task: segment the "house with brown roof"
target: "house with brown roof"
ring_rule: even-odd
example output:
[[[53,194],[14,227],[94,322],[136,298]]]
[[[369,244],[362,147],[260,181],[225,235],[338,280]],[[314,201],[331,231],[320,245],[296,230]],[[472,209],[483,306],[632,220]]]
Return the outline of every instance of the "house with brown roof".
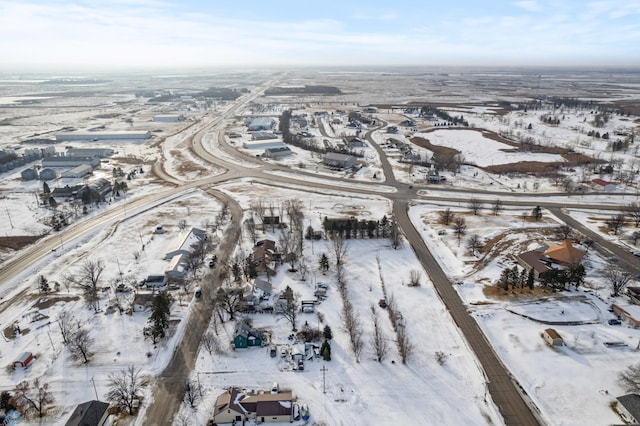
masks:
[[[527,270],[533,269],[535,278],[538,279],[540,274],[552,269],[563,269],[572,265],[576,265],[580,263],[586,252],[572,246],[571,240],[566,239],[559,245],[547,247],[542,247],[517,255],[516,259],[519,264]]]
[[[238,423],[251,419],[256,419],[259,423],[272,422],[291,422],[293,410],[293,396],[291,391],[283,391],[276,393],[256,393],[246,394],[236,388],[231,388],[218,396],[214,405],[213,418],[213,422],[217,424],[234,422]]]
[[[628,323],[631,327],[636,328],[640,328],[640,306],[632,304],[613,304],[611,307],[614,313],[622,320]]]
[[[547,328],[549,329],[545,329],[543,333],[543,337],[547,343],[551,346],[563,346],[564,342],[562,338],[559,334],[555,329]]]

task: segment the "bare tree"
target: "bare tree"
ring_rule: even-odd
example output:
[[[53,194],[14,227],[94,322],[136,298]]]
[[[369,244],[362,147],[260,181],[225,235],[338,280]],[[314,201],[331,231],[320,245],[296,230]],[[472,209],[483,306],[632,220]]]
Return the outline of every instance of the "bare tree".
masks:
[[[75,327],[77,327],[75,319],[69,312],[70,311],[63,310],[59,315],[56,321],[60,330],[63,339],[63,343],[66,345],[69,341]]]
[[[260,198],[256,200],[251,204],[251,209],[253,210],[260,220],[260,221],[263,225],[263,231],[264,229],[264,220],[266,213],[266,209],[265,204],[263,199]]]
[[[618,235],[618,234],[620,230],[623,226],[625,221],[625,215],[623,214],[616,214],[605,221],[605,223],[609,229],[610,230],[614,232],[614,235]]]
[[[49,390],[49,384],[40,381],[40,378],[36,378],[31,385],[27,380],[21,382],[16,386],[14,398],[19,406],[27,413],[36,413],[41,418],[46,415],[46,406],[54,402],[53,396]]]
[[[618,266],[611,265],[605,272],[606,277],[610,285],[612,292],[612,296],[615,297],[619,296],[628,284],[632,277],[631,275]]]
[[[343,327],[348,335],[352,351],[358,362],[363,348],[362,333],[362,325],[359,316],[355,312],[352,305],[348,299],[343,298],[343,309],[342,316]]]
[[[295,272],[295,263],[297,259],[298,248],[299,240],[293,232],[283,230],[280,234],[279,242],[280,250],[282,253],[284,260],[288,262],[290,266],[289,272]]]
[[[78,271],[73,275],[65,276],[65,279],[80,287],[83,291],[84,297],[87,304],[94,309],[95,313],[99,311],[99,285],[102,274],[105,268],[104,261],[100,260],[87,260],[83,262]]]
[[[380,324],[377,312],[374,306],[371,306],[372,318],[373,329],[373,333],[371,337],[371,345],[373,349],[374,355],[378,362],[382,362],[388,354],[388,342],[381,330]]]
[[[442,366],[446,363],[448,357],[447,354],[441,351],[436,351],[434,355],[434,357],[439,365]]]
[[[468,204],[467,204],[469,208],[474,215],[477,215],[482,208],[482,204],[481,201],[474,197],[473,197],[469,199]]]
[[[478,234],[472,234],[467,241],[467,246],[472,253],[474,256],[478,250],[482,249],[483,245],[483,242],[481,238]]]
[[[235,314],[240,307],[242,302],[243,294],[243,289],[238,286],[234,286],[236,287],[226,288],[220,287],[214,296],[216,300],[217,306],[229,315],[230,320],[235,320]]]
[[[454,216],[454,214],[451,210],[450,208],[446,208],[446,209],[440,212],[440,222],[445,225],[448,226],[451,222]]]
[[[640,203],[633,202],[629,204],[629,205],[626,212],[631,218],[636,228],[640,226]]]
[[[298,293],[294,293],[292,289],[288,286],[287,286],[275,304],[274,309],[275,313],[289,322],[294,332],[297,331],[296,324],[297,316],[300,304],[300,296]]]
[[[410,271],[409,286],[412,287],[419,287],[421,284],[421,279],[422,273],[418,270],[415,269]]]
[[[288,199],[284,201],[283,206],[284,211],[286,211],[292,231],[295,232],[302,229],[303,225],[304,213],[303,215],[304,207],[304,202],[299,199],[295,198],[293,199]]]
[[[396,332],[396,342],[402,363],[405,364],[413,353],[414,348],[406,332],[406,327],[402,324],[397,327]]]
[[[182,219],[178,221],[178,227],[180,231],[184,231],[185,230],[187,226],[187,222],[186,219]]]
[[[640,393],[640,363],[630,365],[623,371],[618,374],[618,380],[620,384],[627,392],[634,393]]]
[[[307,258],[304,256],[302,256],[298,258],[298,271],[300,278],[301,281],[306,281],[307,274],[309,269],[308,262]]]
[[[126,370],[122,370],[117,373],[113,373],[109,375],[108,384],[108,392],[105,397],[113,404],[122,410],[126,410],[130,415],[134,415],[134,401],[139,398],[142,388],[142,382],[140,376],[140,371],[136,370],[134,366],[129,366]]]
[[[184,390],[184,400],[189,403],[191,408],[195,407],[202,394],[202,391],[198,383],[190,380],[188,380],[185,385]]]
[[[453,225],[453,229],[458,241],[458,246],[460,245],[460,241],[462,237],[466,234],[466,227],[467,229],[466,220],[462,217],[455,217]]]
[[[493,202],[492,207],[492,211],[495,216],[499,215],[500,213],[504,208],[503,203],[500,199],[497,199]]]
[[[84,364],[89,361],[89,347],[94,341],[90,335],[88,329],[80,327],[70,335],[67,345],[70,351],[73,358],[77,360],[82,359]]]
[[[560,240],[565,240],[571,237],[573,233],[573,229],[568,225],[567,224],[563,224],[558,227],[556,232]]]
[[[391,222],[391,231],[390,233],[391,245],[393,249],[396,249],[400,247],[401,239],[401,235],[399,227],[396,218],[394,217]]]
[[[257,231],[256,224],[252,216],[245,220],[245,227],[254,245],[256,244],[257,240]]]
[[[346,240],[340,235],[335,234],[332,238],[332,244],[333,252],[336,263],[337,266],[341,266],[344,262],[346,257],[348,254],[348,246]]]

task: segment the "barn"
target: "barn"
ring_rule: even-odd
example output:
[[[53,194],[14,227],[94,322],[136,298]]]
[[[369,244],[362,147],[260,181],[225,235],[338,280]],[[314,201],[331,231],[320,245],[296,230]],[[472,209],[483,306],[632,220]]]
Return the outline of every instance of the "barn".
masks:
[[[14,361],[13,362],[13,368],[16,369],[17,367],[26,368],[31,362],[34,359],[32,353],[27,351],[28,352],[24,352]]]

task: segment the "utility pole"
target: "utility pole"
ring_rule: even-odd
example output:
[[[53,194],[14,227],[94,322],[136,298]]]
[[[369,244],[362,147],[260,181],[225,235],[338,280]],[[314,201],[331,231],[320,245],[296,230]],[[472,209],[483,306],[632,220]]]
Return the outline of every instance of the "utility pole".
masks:
[[[326,366],[324,364],[321,369],[321,370],[323,374],[323,394],[326,394],[326,390],[325,383],[326,383],[325,378],[325,373],[327,370]]]
[[[90,380],[92,381],[95,394],[96,400],[99,401],[99,400],[95,384],[95,381],[93,375]]]
[[[14,228],[10,214],[8,207],[5,207],[8,217],[9,221],[10,224],[12,229]]]

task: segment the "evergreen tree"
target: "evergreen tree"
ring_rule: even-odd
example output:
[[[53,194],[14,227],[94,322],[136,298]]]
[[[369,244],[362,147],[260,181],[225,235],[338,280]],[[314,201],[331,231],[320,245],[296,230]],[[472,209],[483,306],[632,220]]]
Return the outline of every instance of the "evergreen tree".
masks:
[[[542,217],[542,211],[540,206],[536,206],[532,211],[531,215],[532,217],[535,221],[539,221]]]
[[[329,270],[329,260],[326,254],[324,253],[321,254],[319,262],[320,270],[323,272],[325,272]]]
[[[242,270],[238,262],[234,262],[232,266],[232,273],[234,277],[234,281],[236,282],[240,282],[242,277]]]
[[[142,330],[144,335],[152,340],[155,345],[158,341],[166,336],[166,331],[169,324],[168,320],[170,312],[170,307],[173,301],[170,295],[166,292],[161,292],[153,298],[152,311],[147,323],[149,324]]]
[[[535,278],[534,276],[534,272],[533,267],[531,270],[530,268],[527,278],[527,286],[530,288],[528,289],[533,289],[534,285]]]
[[[323,337],[327,340],[331,340],[332,338],[332,331],[328,324],[324,328],[323,333]]]
[[[43,193],[46,194],[50,194],[51,192],[50,188],[46,181],[44,181],[43,184]]]
[[[322,343],[321,350],[321,355],[323,356],[323,360],[328,361],[332,360],[331,359],[331,347],[328,341],[326,340]]]
[[[38,279],[39,292],[43,293],[48,294],[51,290],[47,279],[42,275],[40,275]]]

